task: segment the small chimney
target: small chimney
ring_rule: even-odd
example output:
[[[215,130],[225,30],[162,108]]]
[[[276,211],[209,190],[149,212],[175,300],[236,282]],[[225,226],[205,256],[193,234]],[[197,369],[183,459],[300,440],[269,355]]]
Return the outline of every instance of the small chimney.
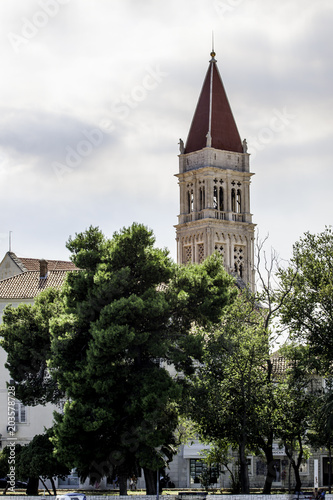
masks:
[[[45,259],[41,259],[39,260],[40,266],[40,278],[46,278],[48,273],[48,263]]]

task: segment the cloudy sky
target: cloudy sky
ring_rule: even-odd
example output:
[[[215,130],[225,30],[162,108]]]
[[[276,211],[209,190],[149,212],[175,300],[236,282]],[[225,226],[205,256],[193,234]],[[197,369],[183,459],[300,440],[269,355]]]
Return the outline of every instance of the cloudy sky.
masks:
[[[248,140],[252,173],[251,210],[261,238],[269,236],[269,243],[285,260],[290,257],[293,243],[306,231],[319,232],[332,223],[333,193],[333,1],[326,0],[3,0],[0,5],[0,53],[1,67],[0,90],[0,259],[8,249],[10,230],[13,251],[19,256],[52,259],[67,259],[69,255],[65,245],[68,237],[92,225],[99,226],[107,236],[134,221],[143,223],[154,230],[158,246],[167,247],[176,260],[175,229],[180,206],[177,181],[179,137],[185,141],[210,58],[212,30],[214,34],[216,58],[241,136]]]

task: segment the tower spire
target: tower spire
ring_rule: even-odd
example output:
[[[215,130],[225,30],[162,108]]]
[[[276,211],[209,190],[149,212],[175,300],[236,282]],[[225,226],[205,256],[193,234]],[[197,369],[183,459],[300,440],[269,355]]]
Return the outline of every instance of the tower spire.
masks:
[[[245,145],[243,146],[224,88],[215,58],[214,41],[212,37],[212,47],[211,58],[193,118],[185,147],[180,143],[179,168],[180,210],[176,227],[177,237],[177,261],[183,265],[190,262],[201,263],[208,256],[217,251],[222,257],[226,270],[237,278],[240,287],[247,283],[254,291],[254,226],[250,209],[250,183],[252,174],[249,169],[249,156]]]
[[[242,153],[243,151],[242,143],[223,84],[217,65],[214,48],[211,53],[211,58],[193,118],[185,148],[185,153],[188,153],[200,150],[206,147]]]

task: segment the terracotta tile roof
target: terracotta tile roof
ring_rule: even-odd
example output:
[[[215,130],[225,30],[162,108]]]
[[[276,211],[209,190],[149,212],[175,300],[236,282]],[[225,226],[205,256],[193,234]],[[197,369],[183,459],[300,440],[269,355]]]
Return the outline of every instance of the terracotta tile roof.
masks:
[[[218,149],[236,152],[243,153],[243,148],[242,143],[222,81],[213,52],[212,57],[204,82],[194,115],[185,147],[185,153],[201,150],[207,145],[207,133],[210,132],[211,138],[211,147]]]
[[[35,297],[42,291],[50,287],[60,289],[64,283],[68,270],[55,270],[49,271],[46,278],[40,278],[40,272],[39,271],[27,271],[12,277],[0,281],[0,299],[30,299]]]
[[[9,251],[8,254],[11,258],[18,266],[23,272],[30,271],[35,271],[39,270],[40,266],[40,259],[20,257],[17,257],[15,253]],[[52,260],[47,260],[48,266],[48,271],[59,270],[74,270],[78,268],[70,261]]]

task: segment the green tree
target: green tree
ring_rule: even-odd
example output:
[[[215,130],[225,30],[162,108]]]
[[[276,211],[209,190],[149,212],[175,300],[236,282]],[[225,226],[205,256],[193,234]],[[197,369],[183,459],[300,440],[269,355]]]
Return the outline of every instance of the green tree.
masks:
[[[203,461],[206,465],[208,469],[217,468],[219,473],[225,473],[224,468],[228,471],[231,481],[231,487],[232,493],[238,494],[240,490],[239,476],[237,468],[235,468],[235,458],[230,447],[230,443],[227,437],[221,440],[217,440],[209,444],[211,445],[209,449],[202,450],[203,456]]]
[[[277,434],[284,446],[285,452],[288,457],[295,476],[294,492],[301,492],[301,480],[299,469],[304,458],[308,458],[307,435],[310,424],[313,409],[316,405],[317,394],[317,390],[313,383],[313,374],[309,370],[309,350],[307,346],[292,343],[285,345],[281,351],[285,360],[285,367],[278,385],[278,395],[282,412],[281,413],[280,424]]]
[[[298,356],[293,365],[298,371],[293,383],[296,388],[295,379],[299,384],[302,377],[304,385],[309,385],[309,379],[314,379],[318,374],[331,376],[333,337],[333,236],[331,227],[326,227],[323,232],[316,234],[307,233],[293,246],[293,257],[288,268],[279,272],[279,276],[282,286],[282,294],[287,288],[291,290],[281,309],[281,322],[289,331],[290,337],[297,346],[299,352],[306,351],[306,355],[301,362]],[[294,392],[296,404],[294,410],[294,431],[299,453],[296,465],[298,464],[302,450],[301,437],[305,430],[302,421],[309,425],[310,412],[305,417],[307,401],[303,391],[297,392],[297,388]],[[297,407],[297,395],[303,396]],[[304,366],[300,377],[299,366]],[[311,405],[315,405],[314,396]],[[299,428],[299,437],[296,433]],[[325,434],[328,430],[326,426]],[[325,437],[321,433],[321,438]]]
[[[256,241],[256,254],[257,258],[256,271],[258,282],[258,291],[256,295],[256,301],[260,306],[262,325],[263,331],[265,331],[269,348],[269,352],[264,363],[263,370],[264,377],[262,389],[265,394],[265,403],[257,407],[257,433],[255,440],[259,449],[264,453],[266,461],[266,476],[263,490],[263,494],[271,494],[272,483],[276,480],[276,462],[273,455],[273,444],[280,426],[280,422],[283,411],[281,407],[281,395],[278,389],[281,382],[281,375],[277,369],[276,358],[281,358],[281,354],[277,352],[273,355],[272,351],[276,350],[279,341],[283,332],[276,326],[280,311],[284,304],[289,298],[296,272],[290,273],[289,285],[282,287],[277,276],[281,270],[280,258],[272,248],[268,257],[265,248],[266,240]]]
[[[15,444],[15,451],[13,455],[13,447],[5,446],[0,452],[0,478],[7,478],[11,479],[9,473],[10,475],[10,467],[15,467],[14,461],[16,461],[20,454],[23,447],[19,444]],[[6,494],[7,490],[12,487],[9,481],[4,489],[3,494]],[[23,477],[17,477],[15,470],[15,480],[23,480]]]
[[[57,419],[55,443],[59,454],[75,462],[81,471],[93,448],[95,456],[94,464],[90,463],[89,475],[97,474],[105,475],[115,468],[124,479],[137,467],[143,467],[148,493],[156,493],[156,470],[165,466],[165,460],[170,460],[176,449],[174,434],[178,421],[178,406],[181,399],[182,386],[167,368],[168,364],[183,372],[192,371],[193,357],[200,354],[200,339],[191,334],[193,322],[205,326],[219,321],[223,307],[230,301],[232,294],[229,289],[232,279],[225,273],[221,260],[215,255],[200,266],[179,267],[172,262],[167,251],[154,248],[155,239],[152,232],[141,225],[134,224],[129,228],[120,231],[98,248],[89,244],[93,240],[104,241],[94,227],[69,242],[68,247],[71,251],[74,264],[84,269],[80,274],[70,274],[65,291],[65,299],[68,307],[66,313],[55,318],[51,321],[52,343],[52,356],[50,364],[53,375],[71,400],[65,407],[64,416]]]
[[[221,259],[214,255],[202,265],[178,266],[171,261],[167,250],[155,249],[153,232],[138,223],[113,235],[112,239],[105,238],[98,228],[93,227],[69,240],[67,246],[79,271],[68,275],[66,285],[61,293],[49,291],[40,295],[35,305],[6,311],[1,333],[10,360],[8,366],[22,401],[33,404],[55,401],[65,393],[67,399],[63,415],[56,414],[53,441],[59,461],[78,468],[82,478],[90,477],[93,482],[116,471],[121,480],[121,492],[125,492],[127,477],[143,467],[145,474],[148,493],[156,492],[156,471],[165,466],[175,452],[177,443],[174,432],[178,423],[179,406],[182,396],[182,383],[170,373],[169,366],[176,372],[189,373],[193,370],[193,361],[201,356],[201,336],[196,336],[193,331],[194,324],[209,328],[220,320],[222,309],[233,299],[232,280],[224,270]],[[12,342],[9,335],[17,330],[16,342]],[[24,367],[23,373],[19,368],[21,361]],[[38,355],[36,362],[29,361]]]
[[[325,231],[315,235],[308,232],[293,246],[293,255],[290,266],[285,270],[280,270],[280,278],[284,291],[290,287],[291,291],[281,310],[281,321],[289,330],[292,337],[301,341],[306,341],[314,354],[312,358],[318,365],[319,360],[321,370],[330,369],[332,360],[333,344],[333,237],[331,227],[326,227]],[[298,271],[295,277],[295,270]]]
[[[54,289],[48,289],[36,298],[34,305],[21,304],[16,308],[10,305],[5,308],[3,316],[3,322],[0,326],[1,345],[7,353],[7,361],[5,365],[15,382],[15,396],[26,405],[44,404],[48,402],[57,402],[62,395],[55,380],[50,375],[47,365],[47,361],[50,357],[50,344],[49,319],[63,312],[63,306],[60,300],[60,292]]]
[[[313,406],[312,411],[310,427],[307,434],[307,437],[312,447],[316,449],[326,448],[328,452],[329,464],[328,475],[329,493],[331,493],[332,475],[332,460],[333,438],[333,382],[331,378],[326,381],[326,386],[325,390],[318,389],[318,396],[316,402]]]
[[[222,442],[225,447],[226,439],[230,447],[238,450],[239,464],[239,476],[241,493],[249,493],[249,486],[247,453],[257,447],[258,425],[260,428],[259,413],[262,417],[268,401],[265,386],[265,368],[268,355],[268,339],[263,325],[264,318],[259,309],[255,307],[254,297],[244,291],[238,295],[234,303],[226,309],[220,327],[205,335],[203,363],[199,366],[195,375],[189,380],[192,385],[191,396],[188,406],[189,416],[198,423],[200,434],[205,440],[217,443]]]
[[[20,477],[31,478],[39,478],[44,484],[44,479],[49,479],[52,485],[53,493],[55,495],[57,494],[54,479],[56,477],[63,477],[69,474],[70,472],[69,468],[59,463],[54,454],[54,447],[50,440],[52,434],[52,430],[47,430],[44,434],[35,436],[30,443],[22,447],[21,452],[19,455],[16,467],[17,472]]]

